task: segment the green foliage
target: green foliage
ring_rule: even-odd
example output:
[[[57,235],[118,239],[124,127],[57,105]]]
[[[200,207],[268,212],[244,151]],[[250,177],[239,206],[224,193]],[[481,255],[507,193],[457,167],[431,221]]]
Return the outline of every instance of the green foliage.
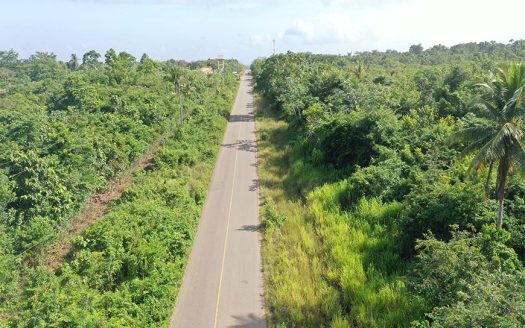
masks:
[[[498,227],[502,227],[503,202],[509,171],[514,167],[525,167],[525,149],[522,144],[525,127],[523,123],[523,118],[525,114],[525,95],[523,91],[525,87],[525,65],[512,63],[507,65],[501,65],[496,74],[489,83],[482,83],[478,85],[485,91],[480,98],[475,100],[474,104],[478,106],[482,117],[475,126],[470,127],[457,131],[453,137],[465,143],[464,153],[476,152],[469,169],[473,171],[497,163],[496,196],[499,203],[498,218],[497,223]]]
[[[192,164],[162,163],[158,160],[159,169],[138,175],[135,186],[127,190],[120,201],[102,221],[92,226],[80,237],[76,239],[75,248],[68,262],[61,267],[61,275],[39,278],[40,273],[30,278],[34,286],[28,289],[21,299],[31,299],[30,303],[22,304],[21,312],[14,322],[21,327],[38,325],[35,320],[40,317],[39,322],[58,326],[68,322],[74,326],[90,325],[119,326],[154,326],[168,321],[183,274],[185,262],[197,224],[202,204],[197,202],[191,194],[189,171],[198,169]],[[207,143],[206,147],[216,151],[218,142],[208,143],[209,134],[221,135],[221,129],[215,130],[213,124],[203,126],[192,120],[178,137],[167,142],[163,150],[178,149],[181,143],[193,147]],[[210,180],[214,157],[200,157],[199,179]],[[224,127],[223,119],[220,127]]]
[[[322,128],[323,130],[319,146],[324,153],[324,157],[326,161],[340,167],[351,165],[368,166],[373,158],[378,155],[378,147],[381,146],[391,145],[395,143],[395,136],[400,127],[398,120],[394,113],[390,110],[386,109],[379,109],[375,110],[358,110],[350,113],[342,117],[334,117],[333,120],[326,122]]]
[[[514,179],[509,183],[506,203],[507,207],[506,216],[506,226],[508,227],[508,231],[511,233],[511,237],[508,242],[508,245],[514,249],[522,260],[525,260],[525,206],[525,187],[524,182]]]
[[[169,79],[170,63],[153,61],[145,55],[138,64],[131,55],[110,50],[106,57],[107,63],[98,62],[100,55],[93,51],[86,53],[79,68],[76,57],[66,65],[59,62],[53,54],[38,53],[27,60],[18,60],[15,52],[1,53],[1,68],[13,73],[0,81],[0,185],[0,324],[15,327],[145,327],[158,326],[166,323],[173,307],[211,174],[214,161],[238,84],[238,78],[232,74],[206,76],[188,69],[180,69],[177,76],[186,82],[182,102],[186,124],[181,126],[174,83]],[[56,274],[38,265],[40,251],[54,241],[92,194],[105,186],[109,180],[127,170],[158,138],[172,134],[164,143],[150,170],[138,173],[134,178],[134,183],[112,207],[107,216],[75,239],[74,248]]]
[[[18,53],[12,49],[8,51],[0,51],[0,65],[1,67],[12,68],[16,67],[19,61],[18,57]]]
[[[270,198],[264,201],[262,209],[262,221],[261,228],[266,231],[270,231],[274,229],[279,228],[286,220],[286,216],[277,212],[273,200]]]
[[[423,237],[424,233],[430,231],[439,238],[448,240],[451,236],[450,225],[457,225],[462,229],[473,227],[480,228],[483,224],[487,224],[493,221],[494,213],[494,207],[484,201],[482,186],[458,181],[449,181],[446,176],[438,180],[432,180],[420,185],[407,195],[404,202],[405,206],[403,216],[400,223],[402,237],[401,247],[405,255],[412,254],[415,240]]]
[[[525,274],[521,272],[514,274],[495,272],[497,273],[485,273],[476,278],[472,283],[468,285],[464,294],[461,294],[462,299],[458,301],[451,306],[435,308],[428,316],[432,321],[432,326],[437,327],[510,327],[519,327],[525,325],[525,310],[523,304],[525,304],[525,298],[523,293],[517,292],[517,288],[521,288],[525,287]]]
[[[345,194],[345,198],[342,200],[343,206],[350,207],[357,203],[358,200],[368,195],[374,195],[381,199],[389,201],[400,198],[405,192],[406,184],[406,180],[403,176],[407,168],[406,164],[398,158],[394,157],[380,162],[375,165],[371,165],[363,168],[359,168],[348,180],[348,188]]]
[[[523,326],[523,281],[524,237],[524,193],[521,179],[521,151],[523,92],[523,65],[511,65],[488,78],[488,84],[479,85],[496,65],[508,60],[519,61],[525,59],[525,42],[521,40],[506,44],[490,42],[460,44],[449,48],[438,45],[426,50],[420,45],[412,45],[408,52],[376,51],[338,56],[291,52],[257,60],[252,64],[257,90],[274,111],[274,122],[260,116],[262,160],[260,175],[272,177],[261,182],[265,199],[274,199],[267,223],[273,227],[265,231],[264,255],[268,297],[273,323],[288,326],[345,326],[372,327],[415,326],[506,327]],[[496,180],[487,172],[491,162],[505,157],[506,148],[517,160],[506,166],[510,185],[505,202],[507,219],[504,227],[510,232],[489,228],[495,217],[497,205],[484,190]],[[476,157],[459,155],[464,145],[469,150],[481,150]],[[462,145],[454,145],[449,141],[460,131]],[[286,217],[283,223],[271,224],[281,217]],[[470,160],[473,170],[467,175]],[[482,231],[472,236],[471,230]],[[264,129],[265,124],[276,129]]]
[[[100,54],[93,50],[92,50],[85,53],[82,58],[82,65],[93,65],[97,64],[99,59],[101,56]]]
[[[400,203],[384,204],[376,199],[362,199],[358,202],[354,211],[343,213],[338,209],[344,184],[323,187],[313,192],[308,199],[317,233],[322,241],[320,245],[324,263],[329,263],[326,269],[326,278],[330,283],[340,287],[342,304],[352,304],[350,311],[345,315],[349,321],[359,326],[373,327],[392,326],[404,326],[409,320],[418,318],[419,299],[411,299],[402,276],[404,265],[397,253],[394,228],[393,224],[401,209]]]
[[[417,247],[420,251],[413,268],[411,284],[415,291],[434,307],[428,315],[433,327],[448,327],[453,325],[461,327],[509,327],[520,326],[525,323],[525,314],[523,305],[525,300],[525,295],[521,291],[525,283],[525,272],[521,263],[513,250],[503,244],[511,236],[507,233],[497,229],[493,226],[486,226],[481,233],[473,235],[467,232],[453,231],[452,239],[448,242],[441,241],[430,235],[423,240],[418,241]]]

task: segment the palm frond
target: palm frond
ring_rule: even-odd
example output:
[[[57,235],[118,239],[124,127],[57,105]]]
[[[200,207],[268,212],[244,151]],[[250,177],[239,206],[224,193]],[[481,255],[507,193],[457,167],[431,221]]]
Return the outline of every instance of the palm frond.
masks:
[[[485,82],[481,82],[483,83],[478,83],[474,84],[475,87],[479,87],[487,94],[493,94],[494,92],[493,88],[487,83]]]
[[[518,102],[522,99],[523,92],[523,88],[521,87],[517,89],[516,90],[512,96],[505,104],[503,111],[505,115],[506,116],[510,118],[514,117],[516,113],[516,106]]]
[[[477,151],[483,147],[484,145],[490,141],[489,137],[485,138],[482,138],[469,144],[460,152],[459,157],[463,158]]]
[[[494,126],[484,125],[482,126],[475,126],[466,128],[455,132],[451,134],[447,141],[449,144],[457,143],[461,142],[466,143],[478,141],[478,140],[493,136],[497,131]]]
[[[515,171],[516,171],[523,177],[525,177],[525,147],[521,141],[518,141],[513,145],[512,150],[512,154],[514,159],[514,163]]]
[[[501,113],[494,104],[487,100],[482,98],[474,98],[470,103],[470,107],[476,108],[480,109],[480,114],[481,114],[485,117],[492,119],[500,120],[501,118]]]
[[[515,118],[518,118],[523,121],[525,120],[525,104],[523,105],[520,104],[519,106],[516,106],[516,109]],[[525,99],[524,100],[525,102]]]
[[[449,139],[452,142],[462,141],[468,145],[462,151],[463,156],[470,153],[477,152],[470,164],[469,171],[476,171],[483,167],[487,164],[499,160],[510,150],[516,155],[517,165],[525,169],[525,149],[523,142],[525,135],[525,65],[519,64],[506,64],[498,67],[488,82],[475,84],[483,90],[482,96],[471,101],[471,106],[477,108],[479,116],[486,118],[487,122],[455,132]]]
[[[504,134],[504,138],[505,137],[512,142],[518,142],[522,139],[524,135],[524,131],[523,130],[519,125],[512,122],[507,122],[509,123],[504,124],[501,130]]]
[[[475,157],[472,160],[468,170],[472,172],[476,171],[487,163],[491,161],[496,161],[504,155],[505,151],[505,146],[506,129],[500,129],[494,137],[489,140],[479,151]]]

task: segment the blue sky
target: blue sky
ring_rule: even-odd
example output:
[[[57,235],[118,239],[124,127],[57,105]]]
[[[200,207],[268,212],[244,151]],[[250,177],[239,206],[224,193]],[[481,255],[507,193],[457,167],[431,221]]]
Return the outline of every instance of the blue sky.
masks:
[[[246,63],[260,56],[269,56],[272,52],[272,40],[275,39],[278,53],[289,50],[345,54],[349,52],[392,49],[405,50],[412,44],[420,43],[427,47],[437,44],[453,45],[461,42],[494,40],[504,42],[525,37],[525,25],[522,17],[525,7],[525,0],[363,0],[185,0],[0,0],[0,49],[7,50],[13,48],[24,58],[37,51],[52,51],[64,60],[72,53],[82,54],[92,49],[103,53],[110,48],[128,51],[138,57],[145,52],[155,59],[206,59],[223,53],[227,58],[237,58]]]

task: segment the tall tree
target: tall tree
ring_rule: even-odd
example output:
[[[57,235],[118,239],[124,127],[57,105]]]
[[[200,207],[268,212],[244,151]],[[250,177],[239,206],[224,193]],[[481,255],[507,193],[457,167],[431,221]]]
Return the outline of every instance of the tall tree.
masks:
[[[106,52],[105,57],[105,63],[111,66],[112,66],[116,63],[117,59],[117,55],[116,51],[112,48],[111,48]]]
[[[418,45],[411,45],[409,49],[409,53],[416,54],[421,54],[423,51],[424,50],[421,44],[416,44]]]
[[[72,54],[69,61],[66,63],[67,67],[71,70],[76,70],[80,67],[78,59],[78,57],[76,54]]]
[[[94,50],[90,50],[92,51],[86,52],[83,56],[82,61],[82,65],[91,65],[96,64],[98,63],[98,59],[102,56],[99,53]]]
[[[480,109],[481,119],[474,125],[456,132],[453,136],[453,140],[466,142],[467,146],[463,154],[476,153],[470,165],[469,171],[478,171],[497,162],[496,197],[499,205],[497,219],[497,226],[501,229],[503,217],[503,208],[505,188],[509,173],[514,168],[525,164],[525,147],[524,143],[525,127],[525,64],[514,64],[502,65],[495,73],[489,82],[477,84],[483,89],[483,95],[475,100],[473,104]],[[489,178],[492,170],[489,168]]]
[[[13,68],[19,63],[18,55],[19,54],[12,49],[8,51],[0,51],[0,67],[4,67]]]

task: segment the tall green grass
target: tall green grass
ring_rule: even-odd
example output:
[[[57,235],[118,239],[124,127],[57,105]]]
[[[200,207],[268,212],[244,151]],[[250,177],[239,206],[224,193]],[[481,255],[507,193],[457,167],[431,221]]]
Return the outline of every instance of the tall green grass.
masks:
[[[407,327],[412,320],[420,318],[422,305],[420,300],[409,294],[405,285],[403,262],[397,254],[395,222],[402,206],[396,202],[385,204],[376,199],[362,199],[346,212],[341,209],[341,198],[347,187],[347,181],[328,183],[333,175],[327,168],[319,169],[307,162],[298,151],[289,146],[288,126],[260,102],[258,109],[258,127],[259,139],[259,175],[261,182],[261,191],[266,200],[262,211],[264,232],[263,254],[265,277],[265,292],[271,318],[271,324],[277,327]]]
[[[397,252],[394,223],[401,209],[401,204],[395,202],[386,204],[376,199],[361,199],[356,205],[354,210],[349,212],[341,212],[339,199],[346,189],[346,181],[321,187],[310,193],[307,200],[309,207],[308,213],[312,218],[320,243],[322,255],[326,262],[326,279],[340,291],[342,304],[346,311],[344,316],[352,326],[365,327],[387,327],[408,326],[411,321],[418,318],[422,305],[419,300],[408,293],[403,276],[404,263]]]

